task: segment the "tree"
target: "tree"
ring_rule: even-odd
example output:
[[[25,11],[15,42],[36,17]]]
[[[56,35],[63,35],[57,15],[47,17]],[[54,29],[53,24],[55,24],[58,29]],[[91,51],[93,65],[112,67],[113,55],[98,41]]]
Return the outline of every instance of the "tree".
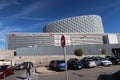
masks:
[[[106,55],[106,49],[102,49],[101,52],[101,54]]]
[[[83,53],[82,49],[75,49],[74,52],[75,55],[79,57],[79,60],[81,56],[82,58]]]

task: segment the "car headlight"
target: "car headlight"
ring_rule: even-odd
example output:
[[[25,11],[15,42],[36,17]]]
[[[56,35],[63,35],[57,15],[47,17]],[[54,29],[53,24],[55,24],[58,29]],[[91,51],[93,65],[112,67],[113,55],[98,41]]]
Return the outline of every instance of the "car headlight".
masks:
[[[23,67],[24,66],[20,66],[21,70]]]
[[[0,72],[0,74],[3,74],[3,72]]]

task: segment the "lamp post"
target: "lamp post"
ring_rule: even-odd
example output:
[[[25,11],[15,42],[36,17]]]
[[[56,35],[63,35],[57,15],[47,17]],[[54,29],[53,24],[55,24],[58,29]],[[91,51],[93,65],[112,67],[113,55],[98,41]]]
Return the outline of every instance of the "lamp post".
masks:
[[[101,49],[99,49],[100,53],[99,52],[98,55],[99,57],[99,54],[101,54]]]
[[[84,38],[87,36],[83,35],[85,36],[80,37],[80,39],[83,39],[83,45],[85,45],[85,43]]]
[[[85,43],[84,38],[85,40],[86,35],[83,36],[79,38],[83,40],[83,50],[86,50],[84,49],[85,47]]]

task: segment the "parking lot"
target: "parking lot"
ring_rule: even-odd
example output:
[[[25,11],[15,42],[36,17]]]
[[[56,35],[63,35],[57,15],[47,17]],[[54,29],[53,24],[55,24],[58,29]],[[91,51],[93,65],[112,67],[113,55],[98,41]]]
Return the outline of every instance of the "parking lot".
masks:
[[[97,80],[98,76],[102,74],[110,74],[115,72],[119,70],[120,70],[120,65],[113,65],[109,67],[105,67],[99,66],[95,68],[86,68],[79,70],[68,70],[68,76],[69,80]],[[65,77],[65,72],[63,71],[59,71],[61,72],[53,72],[55,73],[51,72],[53,73],[50,72],[46,74],[39,74],[39,79],[37,80],[66,80]]]
[[[119,70],[120,70],[120,65],[113,65],[109,67],[104,67],[100,66],[93,68],[84,68],[80,70],[68,70],[68,80],[97,80],[98,76],[102,74],[110,74],[115,72]],[[47,69],[47,68],[43,68],[46,69],[46,71],[46,72],[44,72],[45,70],[41,70],[41,73],[33,73],[31,79],[32,80],[66,80],[65,75],[65,71],[61,71],[57,72],[55,71],[51,71]],[[22,76],[22,77],[26,75],[24,73],[26,72],[23,70],[21,71],[15,71],[14,75],[11,75],[5,78],[4,80],[21,80],[23,79],[18,79],[17,76]],[[47,73],[47,70],[49,71]],[[40,68],[42,69],[42,67]]]

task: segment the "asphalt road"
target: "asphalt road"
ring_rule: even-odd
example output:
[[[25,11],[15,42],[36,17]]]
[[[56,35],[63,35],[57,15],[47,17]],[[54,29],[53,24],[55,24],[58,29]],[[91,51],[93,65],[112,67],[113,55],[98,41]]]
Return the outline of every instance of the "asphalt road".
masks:
[[[106,67],[102,67],[90,68],[86,68],[79,70],[68,70],[68,80],[97,80],[98,76],[101,74],[108,74],[113,73],[119,70],[120,70],[120,65],[113,65],[115,66]],[[59,72],[50,73],[44,74],[39,74],[33,73],[32,75],[32,79],[30,80],[66,80],[65,75],[65,71],[61,71]],[[6,79],[3,80],[23,80],[21,79],[17,79],[16,75],[17,76],[25,76],[24,71],[15,71],[15,74],[13,75],[8,76]]]
[[[14,74],[8,76],[4,79],[2,80],[18,80],[17,77],[18,76],[19,76],[23,75],[24,71],[25,70],[18,70],[20,71],[15,71]]]
[[[117,65],[113,66],[107,67],[102,67],[90,68],[86,68],[79,70],[69,70],[68,73],[68,80],[97,80],[98,76],[101,74],[108,74],[113,73],[119,70],[120,70],[120,65],[115,66]],[[48,75],[44,74],[43,75],[39,75],[39,80],[66,80],[65,76],[65,72],[56,72]]]

